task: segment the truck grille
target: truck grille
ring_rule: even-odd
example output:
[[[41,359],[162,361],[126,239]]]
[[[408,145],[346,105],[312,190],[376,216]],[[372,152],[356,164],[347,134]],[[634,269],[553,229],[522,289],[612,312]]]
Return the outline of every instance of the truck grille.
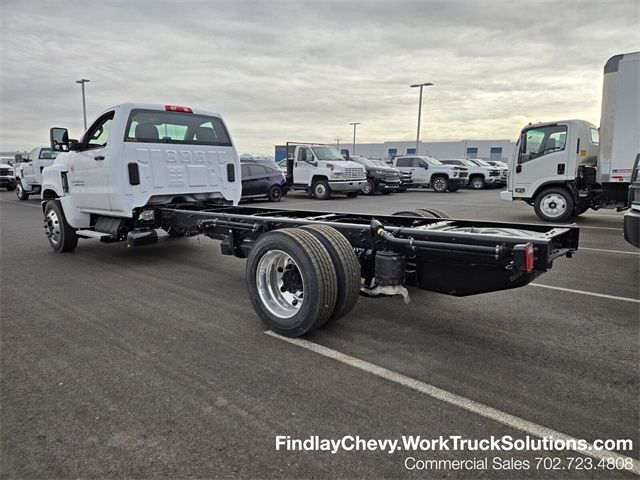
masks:
[[[4,169],[0,169],[0,176],[13,176],[13,173],[11,169],[2,168]]]
[[[399,181],[399,175],[397,174],[389,174],[391,175],[386,175],[385,178],[386,181]]]
[[[402,171],[400,172],[403,180],[411,180],[412,178],[412,172],[410,171]]]
[[[498,171],[490,171],[490,176],[499,176],[500,174],[500,172]]]
[[[468,175],[469,174],[465,171],[460,171],[459,174],[459,178],[466,178]]]
[[[361,180],[365,178],[365,173],[364,169],[356,168],[346,168],[345,171],[345,179],[348,180]]]
[[[501,176],[505,176],[504,177],[508,176],[508,170],[504,169],[506,170],[502,170],[501,172]]]

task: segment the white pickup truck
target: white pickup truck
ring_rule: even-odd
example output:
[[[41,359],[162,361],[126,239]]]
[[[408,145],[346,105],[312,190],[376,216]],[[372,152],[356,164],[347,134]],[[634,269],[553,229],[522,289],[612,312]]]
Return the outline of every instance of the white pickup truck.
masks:
[[[345,159],[335,147],[322,144],[287,142],[287,167],[286,172],[288,187],[294,190],[303,190],[316,199],[324,200],[330,198],[332,193],[343,193],[350,197],[356,197],[361,191],[366,182],[366,169],[358,163]]]
[[[44,168],[42,175],[42,193],[45,227],[52,249],[60,251],[72,251],[80,238],[98,238],[104,241],[119,241],[131,233],[138,244],[157,240],[156,231],[148,226],[155,225],[151,209],[141,217],[135,213],[143,206],[198,202],[206,202],[237,205],[241,196],[240,165],[237,153],[223,120],[218,114],[186,107],[126,103],[107,109],[98,116],[79,141],[69,139],[67,129],[51,128],[51,141],[54,152],[59,153],[51,166]],[[171,226],[161,225],[170,235],[179,236],[185,233]]]
[[[444,159],[440,160],[443,164],[464,167],[468,169],[469,178],[468,185],[472,188],[478,190],[483,189],[489,186],[500,185],[504,183],[502,178],[500,169],[492,166],[488,164],[484,165],[477,159]]]
[[[453,192],[466,185],[468,181],[468,171],[466,167],[445,165],[435,158],[428,156],[403,156],[392,159],[392,166],[402,171],[410,171],[412,174],[412,187],[430,187],[437,192],[444,192],[448,191]]]
[[[16,168],[16,193],[19,200],[28,200],[30,195],[40,193],[43,169],[53,164],[53,162],[58,153],[54,151],[49,147],[35,147],[26,158],[21,159]]]

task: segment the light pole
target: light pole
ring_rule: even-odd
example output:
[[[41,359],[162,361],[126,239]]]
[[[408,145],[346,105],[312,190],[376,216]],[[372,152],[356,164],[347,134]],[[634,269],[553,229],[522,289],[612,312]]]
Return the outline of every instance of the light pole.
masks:
[[[416,147],[416,156],[419,152],[418,150],[419,148],[420,127],[421,119],[421,113],[422,101],[423,87],[428,86],[433,86],[434,84],[426,82],[427,83],[409,85],[412,88],[420,87],[419,101],[418,118],[417,126]]]
[[[353,142],[352,155],[355,155],[356,135],[356,127],[361,123],[359,122],[351,122],[350,125],[353,125]]]
[[[90,80],[86,79],[81,79],[74,82],[80,84],[81,84],[82,90],[82,98],[83,110],[84,130],[86,131],[87,127],[86,112],[85,91],[85,83],[90,82]]]
[[[339,152],[340,151],[339,147],[340,145],[340,141],[343,139],[339,138],[337,138],[333,140],[337,141],[336,142],[336,148]]]

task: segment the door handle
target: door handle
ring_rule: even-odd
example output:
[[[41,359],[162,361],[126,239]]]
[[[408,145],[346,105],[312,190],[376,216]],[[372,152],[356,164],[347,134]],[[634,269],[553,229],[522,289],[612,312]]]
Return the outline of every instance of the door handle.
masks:
[[[105,157],[101,155],[97,155],[99,156],[94,156],[94,160],[99,161],[101,161],[105,159]]]

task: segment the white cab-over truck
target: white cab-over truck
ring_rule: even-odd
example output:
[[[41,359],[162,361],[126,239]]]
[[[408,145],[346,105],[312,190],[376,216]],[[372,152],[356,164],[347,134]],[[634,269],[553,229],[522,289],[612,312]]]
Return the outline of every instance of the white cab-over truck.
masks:
[[[412,173],[412,187],[429,187],[438,192],[455,192],[460,188],[466,186],[469,179],[468,174],[468,170],[465,166],[449,165],[445,165],[433,157],[429,156],[402,156],[392,159],[392,166],[402,171],[406,170]]]
[[[43,171],[42,200],[46,236],[55,252],[69,252],[77,248],[78,238],[94,238],[104,242],[126,241],[130,248],[157,242],[159,228],[176,237],[202,234],[221,241],[221,253],[246,259],[246,282],[250,300],[259,317],[273,332],[292,337],[303,335],[347,315],[361,294],[372,297],[402,295],[408,300],[406,285],[459,297],[523,286],[551,268],[554,260],[577,251],[579,230],[573,226],[527,225],[450,219],[437,209],[418,209],[383,215],[238,207],[241,195],[240,162],[227,128],[218,114],[186,107],[134,104],[123,104],[103,111],[79,141],[70,140],[66,128],[52,128],[50,134],[52,149],[61,154]],[[321,160],[312,150],[314,160],[331,172],[348,163],[343,160]]]
[[[26,158],[21,158],[16,167],[16,194],[19,200],[28,200],[30,195],[35,194],[40,194],[42,181],[42,173],[45,168],[53,164],[54,160],[58,153],[54,151],[49,147],[36,147],[30,152]]]
[[[362,165],[344,158],[337,149],[332,146],[322,144],[291,142],[287,142],[286,146],[287,152],[287,164],[286,175],[289,188],[295,190],[303,190],[316,199],[324,200],[330,198],[332,193],[342,193],[350,197],[355,197],[361,192],[366,180],[366,170]]]
[[[613,56],[605,63],[600,128],[584,120],[570,120],[547,122],[527,125],[521,132],[509,168],[509,178],[506,191],[501,192],[501,198],[508,201],[521,200],[533,205],[538,218],[548,221],[563,221],[583,213],[588,209],[611,208],[622,210],[629,207],[628,192],[633,164],[640,151],[640,52]]]

